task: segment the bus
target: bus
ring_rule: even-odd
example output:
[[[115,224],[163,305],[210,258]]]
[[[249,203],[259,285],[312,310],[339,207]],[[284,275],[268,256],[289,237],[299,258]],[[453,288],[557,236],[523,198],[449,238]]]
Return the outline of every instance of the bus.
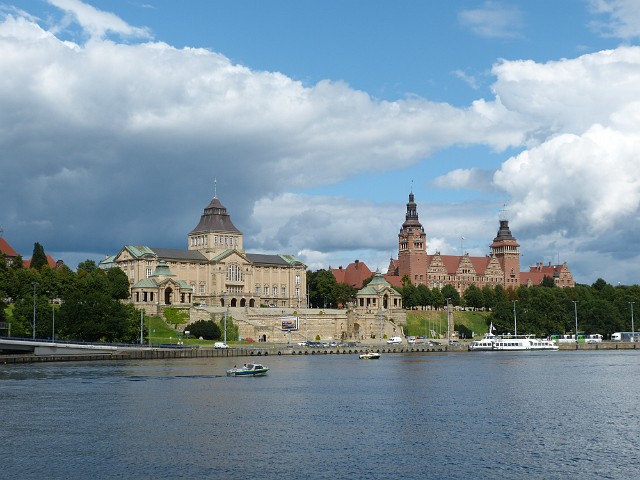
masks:
[[[575,336],[572,334],[554,334],[550,335],[550,340],[552,340],[556,341],[556,343],[560,344],[575,343]]]
[[[611,334],[611,341],[634,342],[638,342],[640,337],[640,332],[616,332]]]
[[[604,337],[600,334],[590,334],[578,333],[578,343],[585,343],[592,344],[601,343]],[[576,343],[575,334],[554,334],[550,335],[550,340],[555,340],[559,344]]]

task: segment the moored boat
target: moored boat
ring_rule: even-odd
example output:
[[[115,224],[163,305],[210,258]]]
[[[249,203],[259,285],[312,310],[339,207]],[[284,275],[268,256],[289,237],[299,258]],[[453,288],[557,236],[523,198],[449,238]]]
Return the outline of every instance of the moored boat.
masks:
[[[537,338],[530,336],[515,336],[508,335],[496,337],[492,350],[496,351],[526,351],[530,350],[535,351],[539,351],[558,350],[558,346],[555,341],[551,340]]]
[[[359,358],[362,359],[369,359],[367,360],[375,359],[379,359],[381,355],[379,354],[381,353],[367,351],[364,353],[359,355]]]
[[[489,351],[493,350],[493,347],[496,340],[496,336],[492,334],[487,334],[480,340],[476,340],[471,343],[468,347],[468,351]]]
[[[235,367],[226,371],[227,376],[265,376],[270,369],[260,364],[251,363],[253,364],[246,364],[239,368]]]

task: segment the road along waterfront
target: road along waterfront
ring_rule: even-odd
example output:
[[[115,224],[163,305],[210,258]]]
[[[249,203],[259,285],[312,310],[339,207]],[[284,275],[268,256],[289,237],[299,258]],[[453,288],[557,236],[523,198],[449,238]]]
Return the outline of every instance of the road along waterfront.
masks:
[[[476,354],[461,351],[426,354],[390,354],[375,362],[360,361],[355,355],[270,355],[260,360],[271,368],[266,378],[227,378],[224,371],[243,359],[235,357],[57,363],[0,365],[0,380],[5,438],[1,447],[4,473],[21,478],[252,478],[369,479],[406,478],[633,478],[639,469],[637,402],[640,394],[640,356],[633,350]]]

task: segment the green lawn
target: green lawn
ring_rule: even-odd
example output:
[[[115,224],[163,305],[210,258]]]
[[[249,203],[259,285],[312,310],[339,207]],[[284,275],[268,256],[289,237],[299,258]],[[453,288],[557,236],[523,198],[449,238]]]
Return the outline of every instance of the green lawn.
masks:
[[[425,335],[430,336],[429,332],[433,330],[438,334],[445,336],[447,332],[447,312],[442,310],[435,311],[429,310],[412,310],[407,312],[407,335],[417,336],[421,336]],[[452,312],[454,324],[460,324],[465,326],[477,335],[482,335],[488,332],[488,327],[486,322],[489,312],[466,311],[456,311]]]
[[[151,334],[151,341],[153,345],[166,344],[177,344],[179,339],[186,345],[212,346],[217,341],[221,341],[223,340],[200,340],[191,336],[190,336],[188,340],[182,335],[182,331],[177,331],[162,319],[157,317],[147,316],[145,319],[146,325]],[[226,341],[230,345],[236,345],[251,344],[246,342],[236,342]],[[145,336],[144,341],[145,345],[149,343],[149,338]]]

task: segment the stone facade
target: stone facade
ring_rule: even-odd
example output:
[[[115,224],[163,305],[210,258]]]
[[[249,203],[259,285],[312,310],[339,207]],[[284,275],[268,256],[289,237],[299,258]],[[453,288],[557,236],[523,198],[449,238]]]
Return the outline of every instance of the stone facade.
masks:
[[[406,313],[402,306],[402,296],[377,272],[371,282],[357,293],[355,302],[349,303],[345,309],[270,308],[234,307],[196,307],[191,310],[190,322],[201,320],[209,320],[213,317],[218,324],[227,314],[239,328],[239,336],[262,342],[285,343],[297,343],[303,341],[321,341],[379,343],[392,336],[404,336],[404,327],[406,323]],[[290,332],[282,330],[282,319],[298,317],[298,329]]]
[[[398,236],[398,259],[391,259],[386,277],[392,284],[397,286],[405,276],[415,285],[424,284],[430,288],[441,288],[448,284],[454,286],[461,295],[471,285],[478,287],[501,285],[505,288],[516,288],[522,285],[532,286],[540,284],[545,276],[552,278],[557,287],[571,287],[575,285],[567,264],[543,266],[539,263],[528,272],[520,272],[520,246],[511,233],[507,218],[501,218],[497,235],[489,247],[490,253],[484,257],[473,257],[466,254],[459,256],[443,255],[439,252],[427,254],[426,233],[418,218],[417,207],[413,193],[410,193],[404,222]]]
[[[184,250],[126,245],[115,256],[106,258],[101,264],[101,268],[119,267],[127,274],[131,288],[131,300],[135,305],[150,314],[160,314],[167,305],[188,308],[194,305],[229,307],[257,307],[263,306],[295,308],[306,305],[306,266],[292,255],[253,254],[244,251],[243,235],[233,224],[224,206],[214,197],[203,213],[198,224],[187,236],[188,249]]]

